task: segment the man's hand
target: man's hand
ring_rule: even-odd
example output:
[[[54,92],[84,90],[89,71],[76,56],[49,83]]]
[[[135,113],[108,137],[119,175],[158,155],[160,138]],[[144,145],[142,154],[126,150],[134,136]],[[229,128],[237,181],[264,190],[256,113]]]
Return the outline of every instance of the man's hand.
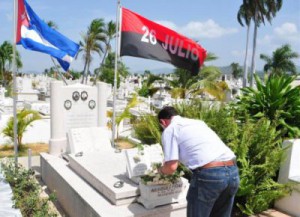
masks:
[[[169,161],[165,162],[163,166],[158,169],[158,172],[161,174],[170,175],[174,173],[177,169],[179,162],[178,164],[178,160],[171,160],[173,161]]]

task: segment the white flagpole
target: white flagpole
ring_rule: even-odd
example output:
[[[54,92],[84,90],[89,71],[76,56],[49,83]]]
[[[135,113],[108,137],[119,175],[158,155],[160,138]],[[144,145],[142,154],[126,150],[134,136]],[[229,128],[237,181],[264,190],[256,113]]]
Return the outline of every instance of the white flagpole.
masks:
[[[16,74],[16,33],[17,24],[18,8],[18,0],[14,0],[14,12],[13,39],[13,60],[12,64],[13,68],[13,113],[14,123],[13,127],[14,137],[14,152],[15,166],[17,169],[18,161],[18,152],[17,133],[17,101]]]
[[[115,63],[114,74],[114,78],[113,97],[113,110],[112,129],[112,142],[113,148],[116,148],[115,142],[116,126],[116,100],[117,82],[117,76],[118,66],[119,48],[119,43],[120,31],[119,27],[120,15],[120,0],[118,0],[117,4],[116,27],[116,31],[115,50]]]

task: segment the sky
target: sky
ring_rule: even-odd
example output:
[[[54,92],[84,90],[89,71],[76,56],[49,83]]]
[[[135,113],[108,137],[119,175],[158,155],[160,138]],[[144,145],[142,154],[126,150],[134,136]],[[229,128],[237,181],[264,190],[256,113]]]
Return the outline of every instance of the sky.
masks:
[[[247,28],[240,25],[237,20],[237,13],[243,0],[190,0],[186,1],[178,0],[121,0],[121,5],[126,8],[139,14],[146,18],[172,29],[183,35],[196,41],[209,52],[214,54],[219,58],[209,64],[217,66],[227,66],[234,62],[243,66],[244,62],[246,46],[246,36]],[[76,42],[81,41],[81,35],[86,32],[89,25],[93,19],[99,18],[103,18],[105,22],[116,21],[117,5],[117,0],[26,0],[39,17],[47,21],[53,21],[57,24],[59,32]],[[258,58],[261,53],[271,56],[273,51],[285,44],[290,44],[293,50],[300,53],[300,0],[283,0],[283,5],[281,9],[273,20],[271,24],[267,22],[258,29],[256,57],[256,69],[261,70],[266,63]],[[54,66],[48,55],[32,51],[26,50],[21,46],[17,46],[18,51],[20,52],[23,64],[22,72],[38,72],[42,73],[45,69]],[[13,42],[13,0],[0,0],[0,45],[6,40]],[[171,64],[150,60],[132,57],[122,57],[122,60],[132,73],[165,68],[174,68]],[[81,55],[77,59],[72,62],[70,69],[82,71],[84,63]],[[253,33],[253,24],[250,33],[248,60],[248,66],[251,62]],[[100,65],[101,58],[95,55],[91,67],[92,69]],[[294,62],[300,67],[300,57]]]

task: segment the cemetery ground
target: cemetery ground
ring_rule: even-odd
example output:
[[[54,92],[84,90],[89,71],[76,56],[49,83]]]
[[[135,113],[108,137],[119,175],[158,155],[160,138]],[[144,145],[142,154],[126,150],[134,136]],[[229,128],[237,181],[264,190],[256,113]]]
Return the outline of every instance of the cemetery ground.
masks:
[[[31,155],[34,156],[38,155],[43,152],[48,152],[48,144],[44,143],[33,143],[29,144],[26,144],[19,146],[18,151],[18,156],[20,157],[24,156],[28,156],[28,151],[30,148],[31,152]],[[7,157],[14,157],[14,146],[10,144],[11,145],[6,144],[8,145],[0,145],[0,158]],[[116,142],[118,148],[123,149],[133,148],[135,146],[131,142],[126,139],[118,139]]]
[[[28,168],[28,150],[31,149],[32,157],[31,162],[32,160],[32,168],[34,171],[36,180],[41,187],[41,191],[40,198],[50,197],[51,193],[41,178],[40,171],[40,159],[39,154],[43,152],[48,152],[48,144],[42,143],[34,143],[30,144],[20,145],[18,152],[19,156],[18,161],[23,167]],[[68,216],[57,201],[52,201],[54,202],[49,201],[49,208],[52,213],[59,217],[68,217]],[[273,209],[270,209],[265,211],[258,215],[252,216],[250,217],[292,217]],[[0,158],[8,157],[10,158],[14,156],[14,149],[13,145],[2,145],[0,148]],[[136,146],[126,139],[118,139],[116,142],[117,148],[122,149],[127,149],[132,148]],[[234,209],[231,217],[246,217],[246,215],[242,215],[238,209]]]
[[[25,144],[18,147],[18,156],[20,157],[24,156],[28,156],[28,151],[30,148],[32,156],[39,155],[39,153],[46,152],[48,152],[48,144],[42,143],[33,143],[31,144]],[[12,145],[0,145],[0,158],[7,157],[13,157],[14,155],[14,146]]]

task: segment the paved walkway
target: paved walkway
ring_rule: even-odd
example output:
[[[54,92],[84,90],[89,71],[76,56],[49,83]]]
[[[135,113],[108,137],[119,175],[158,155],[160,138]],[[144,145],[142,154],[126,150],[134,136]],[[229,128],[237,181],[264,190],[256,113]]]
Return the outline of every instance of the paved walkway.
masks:
[[[18,163],[19,163],[23,166],[28,169],[30,167],[34,170],[35,170],[37,174],[40,174],[41,170],[40,172],[40,156],[32,156],[30,160],[28,157],[19,157],[18,159]]]
[[[250,217],[294,217],[289,215],[288,215],[273,209],[271,209],[266,211],[265,211],[258,215],[252,216]]]

